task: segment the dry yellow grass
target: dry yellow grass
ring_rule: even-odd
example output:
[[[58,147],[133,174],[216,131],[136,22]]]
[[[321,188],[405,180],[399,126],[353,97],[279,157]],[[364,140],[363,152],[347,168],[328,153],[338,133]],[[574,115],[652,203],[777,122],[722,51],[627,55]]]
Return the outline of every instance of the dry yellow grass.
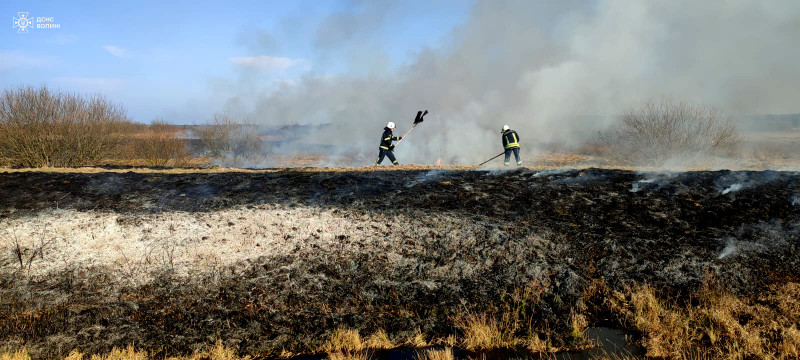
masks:
[[[429,344],[426,340],[425,335],[418,329],[416,329],[415,333],[409,337],[405,343],[407,346],[421,348],[419,347],[424,347],[429,345]]]
[[[789,283],[780,288],[768,297],[754,301],[704,287],[699,293],[696,304],[681,304],[660,298],[652,287],[645,285],[634,288],[626,293],[616,292],[610,302],[623,317],[626,322],[643,335],[642,343],[648,357],[665,358],[708,358],[731,359],[754,358],[791,359],[800,357],[800,335],[797,328],[797,299],[800,294],[797,285]],[[763,303],[771,303],[776,306],[767,306]]]
[[[444,337],[434,337],[428,341],[430,345],[436,345],[443,346],[451,348],[458,347],[460,339],[454,334],[450,334]]]
[[[328,359],[331,360],[367,360],[371,359],[370,353],[364,352],[357,352],[355,353],[332,353],[328,354]]]
[[[329,338],[326,343],[322,346],[321,350],[328,354],[329,360],[367,360],[371,358],[370,354],[367,350],[368,346],[364,341],[357,330],[340,328],[334,331]]]
[[[369,336],[365,342],[365,346],[371,349],[391,349],[397,346],[389,339],[388,334],[382,329]]]
[[[778,346],[778,351],[783,354],[789,357],[800,358],[800,330],[798,330],[797,326],[793,325],[783,331],[783,338],[781,342]]]
[[[105,169],[101,167],[50,167],[13,169],[0,167],[0,172],[28,172],[32,171],[68,173],[91,173],[112,172],[159,173],[170,174],[243,172],[254,173],[293,172],[332,172],[355,171],[360,172],[426,170],[454,170],[458,171],[498,169],[497,164],[489,164],[479,167],[474,164],[448,164],[442,165],[406,164],[398,166],[374,166],[370,165],[351,167],[319,167],[318,164],[326,164],[325,156],[314,156],[310,157],[285,155],[275,155],[262,162],[266,164],[274,164],[279,167],[259,169],[213,166],[208,166],[211,160],[206,157],[180,157],[181,168],[141,168]],[[719,158],[704,164],[699,163],[692,166],[681,165],[680,161],[669,162],[658,166],[631,166],[600,157],[574,152],[547,152],[534,155],[527,159],[523,168],[534,171],[553,169],[598,167],[596,168],[646,171],[698,171],[719,169],[744,170],[764,170],[768,169],[787,170],[800,170],[800,160],[793,157],[788,158],[778,153],[765,155],[762,151],[753,150],[735,158]],[[132,155],[121,158],[102,159],[101,163],[119,166],[144,166],[153,165],[152,160],[142,156],[134,150]],[[499,167],[499,169],[514,169],[510,168]]]
[[[329,354],[336,353],[353,353],[360,352],[366,348],[366,346],[357,330],[340,328],[333,331],[326,343],[322,346],[321,350]]]
[[[453,360],[454,358],[453,352],[451,348],[448,347],[443,349],[428,349],[420,351],[416,353],[415,359],[420,360]]]
[[[64,360],[146,360],[165,359],[150,356],[147,351],[137,350],[131,345],[123,349],[113,349],[109,354],[88,356],[74,349]],[[187,356],[171,357],[167,357],[166,360],[248,360],[252,358],[248,356],[242,357],[237,356],[234,350],[225,346],[221,342],[217,342],[214,346],[210,346],[205,350]],[[24,348],[15,352],[0,353],[0,360],[30,360],[30,357]],[[362,359],[361,358],[345,358],[343,359]]]
[[[507,347],[516,345],[516,341],[514,337],[513,330],[504,324],[498,321],[492,316],[485,314],[467,313],[455,320],[455,327],[463,332],[462,345],[468,350],[473,351]]]
[[[22,350],[18,350],[11,352],[6,352],[0,353],[0,360],[30,360],[30,357],[26,349],[20,349]]]
[[[460,347],[473,351],[478,351],[511,348],[525,349],[535,353],[551,353],[560,350],[580,350],[590,344],[585,338],[585,333],[588,323],[584,315],[576,312],[570,315],[570,322],[574,341],[560,349],[553,346],[550,340],[550,331],[533,325],[531,316],[535,313],[534,307],[540,302],[540,297],[547,289],[549,285],[536,282],[532,282],[505,295],[498,309],[491,313],[463,312],[452,319],[454,326],[458,331],[457,336],[446,345]]]
[[[598,159],[589,155],[571,152],[546,152],[535,157],[532,163],[533,167],[545,167],[549,168],[581,165],[582,164],[597,163]]]
[[[84,358],[84,354],[77,350],[74,350],[69,353],[69,355],[63,360],[81,360]]]
[[[797,326],[800,319],[800,284],[788,283],[773,289],[766,295],[756,300],[738,297],[716,290],[711,286],[703,287],[693,302],[682,303],[659,297],[655,288],[643,284],[624,292],[612,292],[608,299],[608,304],[630,328],[642,334],[642,341],[647,357],[670,359],[741,359],[745,358],[792,359],[800,357],[800,331]],[[450,343],[446,348],[420,350],[415,358],[426,360],[449,360],[453,358],[452,346],[459,346],[472,351],[479,351],[524,345],[531,352],[554,352],[549,342],[534,335],[528,339],[514,338],[517,324],[510,316],[498,317],[483,313],[466,313],[453,321],[463,335],[446,340]],[[321,349],[333,360],[365,360],[371,358],[371,350],[395,348],[385,331],[379,330],[364,340],[356,330],[341,328],[334,331]],[[129,346],[124,349],[115,349],[108,354],[87,356],[74,350],[65,360],[141,360],[150,359],[147,352]],[[188,356],[167,358],[171,360],[240,360],[234,349],[228,348],[219,343],[204,350]],[[583,314],[573,313],[570,320],[573,337],[584,337],[587,321]],[[421,348],[429,345],[421,331],[417,331],[405,341],[405,345]],[[0,360],[30,360],[28,353],[23,349],[15,352],[0,353]],[[625,357],[610,355],[598,358],[620,359]]]
[[[525,344],[525,348],[530,351],[536,353],[554,352],[558,350],[552,346],[548,338],[543,340],[536,334],[533,334],[530,338],[526,339]]]
[[[109,354],[103,356],[97,355],[93,355],[90,360],[148,360],[149,358],[147,351],[138,351],[133,348],[134,347],[129,345],[126,349],[116,349],[112,350]]]
[[[152,166],[149,159],[142,157],[136,157],[127,159],[109,158],[98,162],[102,164],[119,167],[139,167],[137,168]],[[167,165],[173,168],[202,168],[211,166],[211,159],[207,157],[187,157],[183,158],[180,158],[178,163],[174,160]]]
[[[167,358],[167,360],[203,360],[207,359],[212,360],[248,360],[252,357],[248,356],[240,357],[236,355],[236,352],[232,349],[223,345],[219,340],[215,345],[210,347],[204,351],[195,353],[189,356],[185,357]]]
[[[542,341],[536,336],[532,339],[516,339],[502,333],[501,326],[488,315],[470,315],[462,326],[470,326],[465,339],[451,336],[438,343],[446,345],[444,349],[429,349],[419,350],[416,354],[416,359],[433,360],[450,360],[454,358],[452,346],[462,345],[471,350],[488,350],[523,344],[531,352],[550,352],[554,351],[547,341]],[[366,360],[372,358],[371,352],[375,350],[388,350],[398,347],[389,338],[385,331],[379,330],[364,340],[356,330],[340,328],[334,331],[326,342],[319,350],[326,353],[331,360]],[[135,349],[132,345],[122,349],[113,349],[110,353],[102,355],[88,355],[74,349],[64,360],[146,360],[155,359],[145,351]],[[220,341],[206,349],[186,356],[168,357],[164,360],[248,360],[250,356],[238,357],[234,349],[224,346]],[[421,332],[418,330],[405,340],[404,345],[417,348],[423,348],[430,345]],[[0,360],[31,360],[25,348],[14,352],[0,353]],[[278,358],[288,358],[297,354],[282,352]]]
[[[103,355],[92,355],[88,357],[84,354],[74,349],[64,360],[142,360],[149,360],[151,358],[146,351],[138,351],[132,346],[130,345],[124,349],[113,349],[110,353]],[[1,359],[5,360],[5,357],[0,356]],[[23,360],[28,358],[19,358]],[[14,359],[13,357],[8,359]],[[190,359],[189,357],[184,359]]]
[[[574,313],[570,315],[571,335],[573,339],[580,341],[585,339],[586,331],[588,327],[588,322],[586,318],[583,314]]]

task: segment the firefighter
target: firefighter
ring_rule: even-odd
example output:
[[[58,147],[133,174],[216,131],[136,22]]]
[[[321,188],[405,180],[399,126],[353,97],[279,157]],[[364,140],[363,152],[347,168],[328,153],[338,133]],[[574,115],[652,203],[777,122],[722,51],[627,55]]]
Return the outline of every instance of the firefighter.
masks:
[[[375,166],[379,165],[383,160],[385,156],[389,158],[393,165],[399,165],[393,153],[394,145],[392,145],[392,141],[397,141],[402,140],[402,137],[393,136],[393,129],[395,128],[395,124],[392,122],[388,122],[381,137],[379,153]]]
[[[509,165],[510,158],[512,151],[514,155],[516,160],[517,166],[521,166],[522,163],[520,159],[519,152],[519,137],[516,131],[510,129],[509,125],[503,125],[501,132],[502,134],[502,141],[505,151],[504,167]]]

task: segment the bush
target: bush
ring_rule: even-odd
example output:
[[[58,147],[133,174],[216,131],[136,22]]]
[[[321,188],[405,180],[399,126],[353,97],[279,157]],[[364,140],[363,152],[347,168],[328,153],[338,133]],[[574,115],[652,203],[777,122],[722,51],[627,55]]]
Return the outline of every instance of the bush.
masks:
[[[210,124],[205,125],[197,129],[196,132],[202,143],[208,156],[216,158],[225,157],[241,157],[256,153],[260,150],[260,139],[249,130],[254,130],[252,125],[248,125],[245,121],[226,112],[221,114],[215,114]]]
[[[151,123],[140,137],[133,142],[133,153],[148,166],[159,166],[161,167],[169,165],[179,167],[186,165],[189,155],[186,149],[186,142],[176,136],[176,132],[175,127],[164,122],[156,120]]]
[[[6,165],[25,167],[35,167],[52,166],[61,167],[89,165],[114,154],[119,148],[125,126],[129,123],[123,108],[111,103],[101,96],[86,97],[62,92],[51,92],[47,87],[43,86],[37,89],[30,87],[23,87],[4,91],[0,97],[0,157]]]
[[[609,157],[626,162],[645,165],[662,165],[668,161],[676,161],[686,164],[690,164],[716,156],[729,156],[734,154],[738,143],[737,133],[729,118],[725,117],[721,111],[712,107],[692,104],[682,101],[676,101],[670,98],[666,98],[659,101],[652,101],[635,108],[628,109],[619,116],[619,122],[601,137],[605,152]]]

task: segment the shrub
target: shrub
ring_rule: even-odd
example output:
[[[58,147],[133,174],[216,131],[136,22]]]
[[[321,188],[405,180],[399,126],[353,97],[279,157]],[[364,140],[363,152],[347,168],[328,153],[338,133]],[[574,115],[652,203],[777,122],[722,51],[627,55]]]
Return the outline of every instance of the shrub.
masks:
[[[144,162],[147,166],[165,166],[169,165],[181,167],[185,165],[189,156],[186,150],[186,142],[178,138],[174,127],[162,121],[157,120],[152,122],[145,132],[141,135],[141,139],[137,139],[133,142],[134,146],[134,154]]]
[[[197,129],[196,132],[202,143],[208,156],[217,158],[222,157],[237,157],[249,155],[259,151],[260,147],[260,141],[257,135],[252,134],[253,126],[247,124],[244,120],[226,112],[227,113],[215,114],[210,124],[207,124]]]
[[[4,91],[0,97],[0,156],[7,165],[23,167],[39,167],[48,166],[63,167],[89,165],[113,154],[118,150],[125,126],[129,123],[123,108],[111,103],[101,96],[86,97],[62,92],[53,92],[43,86],[37,89],[30,87],[22,87]]]
[[[729,118],[725,117],[721,111],[712,107],[692,104],[687,102],[665,98],[659,101],[651,101],[625,111],[619,116],[618,123],[602,136],[602,142],[605,146],[606,155],[617,160],[644,165],[662,165],[671,159],[688,165],[714,156],[727,156],[734,155],[738,141],[736,130]]]

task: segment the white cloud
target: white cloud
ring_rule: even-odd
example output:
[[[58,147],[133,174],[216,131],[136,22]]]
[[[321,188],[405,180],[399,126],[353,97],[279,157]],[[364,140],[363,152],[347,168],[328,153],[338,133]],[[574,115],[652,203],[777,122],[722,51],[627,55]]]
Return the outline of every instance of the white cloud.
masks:
[[[308,62],[303,59],[296,59],[283,57],[261,56],[253,56],[249,57],[232,57],[228,60],[237,65],[245,67],[267,70],[284,70],[295,66],[302,65],[308,66]]]
[[[121,78],[103,78],[99,77],[95,78],[89,77],[59,77],[52,80],[60,85],[84,92],[112,92],[120,90],[125,87],[126,81]]]
[[[53,64],[56,62],[54,58],[46,56],[33,56],[18,52],[4,52],[0,51],[0,71],[23,68],[34,68],[45,67]]]
[[[101,47],[106,50],[108,52],[113,56],[120,58],[126,57],[128,55],[128,51],[126,49],[111,45],[106,45]]]

